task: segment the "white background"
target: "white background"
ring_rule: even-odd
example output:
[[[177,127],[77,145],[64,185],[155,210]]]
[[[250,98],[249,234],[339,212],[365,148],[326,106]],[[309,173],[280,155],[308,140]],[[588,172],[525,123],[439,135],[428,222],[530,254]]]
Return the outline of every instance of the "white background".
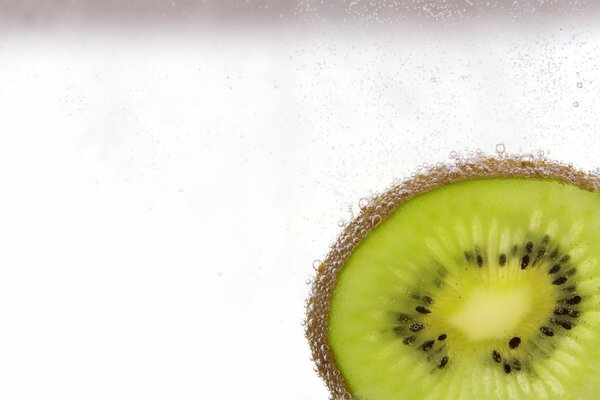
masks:
[[[361,199],[414,172],[421,163],[446,162],[451,151],[493,153],[497,143],[504,143],[508,152],[543,153],[587,169],[597,169],[599,148],[600,32],[591,21],[532,14],[506,22],[485,16],[462,23],[460,18],[421,21],[419,14],[409,23],[372,23],[372,13],[331,22],[304,6],[302,16],[277,14],[271,22],[221,21],[217,14],[211,24],[187,25],[90,20],[77,16],[47,24],[14,19],[0,34],[0,399],[327,399],[327,392],[313,369],[301,324],[314,260],[321,259]]]

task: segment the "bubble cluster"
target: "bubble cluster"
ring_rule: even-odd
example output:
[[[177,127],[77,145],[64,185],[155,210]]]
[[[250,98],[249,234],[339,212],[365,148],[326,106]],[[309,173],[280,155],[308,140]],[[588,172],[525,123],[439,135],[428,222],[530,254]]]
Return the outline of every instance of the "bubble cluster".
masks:
[[[558,161],[548,161],[544,152],[540,150],[534,153],[516,154],[507,153],[504,144],[498,143],[495,148],[496,152],[495,156],[489,156],[480,151],[466,151],[466,156],[462,156],[459,152],[453,151],[450,157],[452,161],[448,163],[437,163],[431,166],[426,165],[408,179],[396,183],[383,193],[359,201],[360,213],[357,217],[345,225],[344,230],[332,246],[329,254],[323,262],[316,260],[312,264],[317,270],[316,278],[312,282],[310,296],[306,304],[305,334],[309,342],[315,364],[315,370],[323,378],[334,399],[352,398],[349,390],[337,366],[334,355],[328,345],[328,319],[335,283],[349,256],[368,234],[369,231],[385,221],[399,205],[422,193],[430,191],[440,186],[454,182],[487,177],[547,177],[564,181],[588,190],[600,190],[600,170],[591,173],[578,170],[571,165]]]

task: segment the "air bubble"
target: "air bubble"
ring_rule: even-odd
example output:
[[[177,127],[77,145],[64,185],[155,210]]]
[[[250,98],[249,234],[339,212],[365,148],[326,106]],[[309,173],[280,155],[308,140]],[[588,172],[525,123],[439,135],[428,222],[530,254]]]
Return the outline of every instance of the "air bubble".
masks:
[[[449,158],[452,159],[457,159],[458,157],[458,153],[455,151],[451,151],[449,155]]]
[[[505,145],[502,143],[498,143],[496,146],[496,152],[500,155],[504,154],[505,152]]]
[[[305,281],[306,285],[310,285],[312,283],[311,279],[306,279]]]
[[[431,77],[431,82],[435,83],[437,79],[435,78],[437,77]]]
[[[312,266],[315,270],[319,268],[318,267],[322,264],[322,261],[318,259],[317,259],[313,261]]]
[[[222,272],[220,270],[218,273],[217,271],[217,276],[221,277],[222,276]]]
[[[582,88],[583,87],[583,83],[582,82],[578,82],[577,85],[578,88]]]
[[[535,157],[534,158],[533,154],[523,154],[521,157],[521,161],[525,162],[529,162],[529,163],[534,161]]]
[[[337,222],[338,227],[344,227],[346,224],[346,222],[342,219]]]
[[[367,206],[369,202],[369,199],[367,198],[361,198],[358,203],[360,209],[365,209]]]
[[[377,215],[374,215],[371,219],[371,224],[374,226],[378,225],[381,221],[381,216]]]
[[[576,102],[573,102],[573,107],[578,107],[579,106],[579,102],[578,101],[574,101]]]

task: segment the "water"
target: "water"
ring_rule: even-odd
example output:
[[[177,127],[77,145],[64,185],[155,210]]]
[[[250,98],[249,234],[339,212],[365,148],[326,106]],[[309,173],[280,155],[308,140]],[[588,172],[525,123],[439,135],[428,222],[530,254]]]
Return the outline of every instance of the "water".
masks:
[[[591,5],[541,3],[522,8],[487,2],[411,2],[383,8],[383,2],[325,2],[308,0],[285,2],[139,2],[136,7],[91,1],[70,8],[51,1],[34,8],[13,1],[0,15],[0,167],[3,189],[0,217],[5,233],[1,264],[11,266],[0,283],[4,303],[15,305],[4,309],[3,354],[7,380],[0,390],[0,398],[41,397],[81,398],[92,386],[102,398],[118,398],[122,392],[145,398],[249,398],[302,400],[327,398],[327,392],[313,369],[301,322],[309,289],[304,280],[318,268],[338,234],[368,205],[371,196],[431,167],[488,154],[504,158],[520,154],[558,159],[584,169],[598,169],[600,31]],[[212,378],[197,386],[208,367]]]

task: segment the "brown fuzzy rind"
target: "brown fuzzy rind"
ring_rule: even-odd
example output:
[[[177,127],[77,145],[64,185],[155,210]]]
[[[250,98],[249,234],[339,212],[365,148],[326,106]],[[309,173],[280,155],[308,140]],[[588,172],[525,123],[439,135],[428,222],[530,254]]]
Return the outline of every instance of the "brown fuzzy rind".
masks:
[[[338,367],[333,353],[328,344],[328,322],[332,296],[337,279],[351,253],[362,241],[370,231],[388,218],[398,206],[418,195],[428,192],[447,184],[473,179],[491,178],[528,177],[558,180],[573,184],[585,190],[592,191],[600,189],[600,176],[578,170],[569,165],[530,157],[491,157],[483,156],[475,159],[459,160],[452,164],[438,165],[399,184],[393,186],[383,193],[372,198],[368,204],[353,221],[349,223],[340,235],[326,258],[318,268],[306,306],[307,310],[305,325],[305,335],[309,342],[316,370],[328,387],[333,400],[351,400],[352,396]]]

